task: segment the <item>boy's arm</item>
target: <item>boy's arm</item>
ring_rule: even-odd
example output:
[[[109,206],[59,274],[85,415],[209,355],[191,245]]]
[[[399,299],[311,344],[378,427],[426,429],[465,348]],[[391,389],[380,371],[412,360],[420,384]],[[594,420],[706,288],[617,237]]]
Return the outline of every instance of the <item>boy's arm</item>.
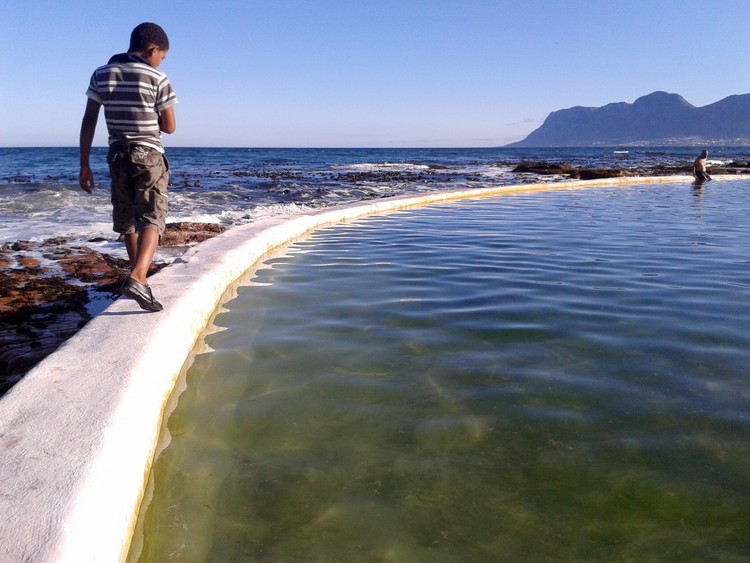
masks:
[[[175,119],[173,106],[169,106],[160,113],[159,118],[159,122],[160,130],[165,133],[170,134],[174,132],[176,128],[176,123]]]
[[[82,189],[90,194],[94,188],[94,183],[93,174],[90,168],[89,161],[91,149],[98,119],[100,104],[89,97],[82,122],[79,140],[80,154],[80,163],[79,184]]]

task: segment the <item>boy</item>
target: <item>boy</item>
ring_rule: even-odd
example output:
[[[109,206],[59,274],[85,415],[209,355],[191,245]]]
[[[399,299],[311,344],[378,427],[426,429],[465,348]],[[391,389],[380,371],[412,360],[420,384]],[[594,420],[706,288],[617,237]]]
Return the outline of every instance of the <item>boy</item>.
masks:
[[[693,176],[700,182],[712,179],[707,172],[707,160],[708,152],[705,150],[703,150],[698,158],[694,161],[693,168]]]
[[[165,226],[167,211],[168,164],[161,141],[161,132],[172,134],[176,127],[173,106],[177,101],[167,76],[157,69],[166,56],[169,46],[167,35],[161,27],[153,23],[142,23],[132,31],[128,53],[113,56],[107,64],[95,70],[86,93],[88,100],[80,131],[80,187],[89,194],[94,188],[93,174],[88,164],[100,108],[103,104],[109,136],[109,151],[107,159],[110,168],[113,211],[113,230],[123,235],[132,270],[120,289],[123,294],[134,299],[142,309],[155,312],[164,308],[153,296],[146,277]]]

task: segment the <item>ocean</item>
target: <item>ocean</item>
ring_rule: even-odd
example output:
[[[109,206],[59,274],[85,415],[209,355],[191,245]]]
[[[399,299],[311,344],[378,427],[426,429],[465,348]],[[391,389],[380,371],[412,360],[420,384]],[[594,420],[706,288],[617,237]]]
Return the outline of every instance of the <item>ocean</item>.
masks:
[[[186,221],[218,223],[228,228],[278,214],[294,214],[322,207],[407,194],[448,190],[500,186],[540,181],[539,175],[512,173],[513,167],[522,161],[544,161],[569,164],[578,168],[615,168],[633,170],[662,166],[689,166],[700,151],[696,147],[641,148],[535,149],[480,148],[470,149],[328,149],[206,148],[168,148],[171,171],[169,222]],[[78,148],[0,148],[0,245],[21,240],[38,241],[65,236],[71,243],[84,242],[102,252],[115,254],[123,252],[111,229],[111,210],[105,148],[93,148],[91,163],[98,189],[90,196],[78,187]],[[710,148],[711,164],[750,160],[750,147]]]

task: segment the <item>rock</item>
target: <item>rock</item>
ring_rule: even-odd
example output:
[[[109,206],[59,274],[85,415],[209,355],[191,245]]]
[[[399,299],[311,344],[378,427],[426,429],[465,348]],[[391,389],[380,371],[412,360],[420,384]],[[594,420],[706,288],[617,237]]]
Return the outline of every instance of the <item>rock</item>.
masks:
[[[91,318],[87,309],[90,289],[115,300],[120,284],[129,271],[129,261],[99,253],[87,247],[68,247],[63,239],[51,239],[41,243],[19,242],[0,248],[0,396],[4,393],[28,371],[84,326]],[[148,274],[153,274],[166,264],[153,264]]]
[[[87,308],[91,289],[113,300],[119,295],[119,287],[129,271],[129,261],[97,252],[88,247],[70,246],[67,239],[58,237],[40,243],[21,241],[0,246],[0,397],[29,370],[82,328],[91,318]],[[222,233],[226,228],[216,224],[181,222],[168,224],[164,235],[160,241],[160,246],[184,246],[198,243]],[[148,275],[155,273],[167,264],[152,264]]]
[[[544,175],[568,175],[574,172],[574,168],[572,166],[565,164],[542,162],[522,162],[515,167],[512,171],[516,173],[530,173]]]
[[[583,180],[624,176],[627,173],[621,169],[577,169],[567,164],[543,162],[524,162],[517,165],[512,171],[516,173],[529,173],[541,175],[564,175],[569,177]]]
[[[58,261],[64,271],[72,277],[81,281],[91,283],[97,282],[106,284],[122,280],[125,268],[127,268],[127,262],[122,260],[120,265],[117,269],[101,255],[92,251],[88,254],[62,257]]]
[[[570,176],[585,180],[606,178],[621,177],[626,175],[625,170],[605,169],[578,169]]]
[[[692,175],[692,162],[681,166],[669,166],[661,165],[641,167],[637,169],[624,169],[620,168],[602,169],[575,168],[570,165],[544,162],[524,162],[516,166],[512,171],[518,173],[528,173],[540,175],[563,175],[571,178],[584,180],[630,176]],[[708,170],[713,174],[734,174],[750,172],[747,167],[743,167],[740,163],[732,163],[726,167],[713,167]]]
[[[21,266],[25,268],[38,267],[40,264],[39,260],[27,256],[19,255],[18,257],[18,261]]]
[[[211,223],[175,222],[167,224],[165,232],[159,242],[160,246],[166,247],[185,246],[200,243],[225,231],[225,228],[220,225]]]
[[[159,246],[164,247],[171,247],[188,246],[202,242],[219,234],[227,230],[223,226],[212,223],[175,222],[166,224],[165,232],[161,237],[159,241]],[[124,238],[121,234],[117,240],[123,243]]]
[[[17,241],[11,245],[12,250],[19,251],[24,251],[29,249],[33,247],[33,243],[32,243],[28,241]]]

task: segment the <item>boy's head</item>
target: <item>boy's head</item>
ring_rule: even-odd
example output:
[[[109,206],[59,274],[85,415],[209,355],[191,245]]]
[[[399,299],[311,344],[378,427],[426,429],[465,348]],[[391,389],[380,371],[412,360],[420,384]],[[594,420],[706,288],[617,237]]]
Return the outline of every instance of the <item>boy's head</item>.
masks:
[[[134,28],[131,34],[129,52],[143,52],[152,47],[157,47],[163,51],[169,50],[169,41],[167,36],[163,29],[158,25],[153,23],[146,22],[140,24]]]

